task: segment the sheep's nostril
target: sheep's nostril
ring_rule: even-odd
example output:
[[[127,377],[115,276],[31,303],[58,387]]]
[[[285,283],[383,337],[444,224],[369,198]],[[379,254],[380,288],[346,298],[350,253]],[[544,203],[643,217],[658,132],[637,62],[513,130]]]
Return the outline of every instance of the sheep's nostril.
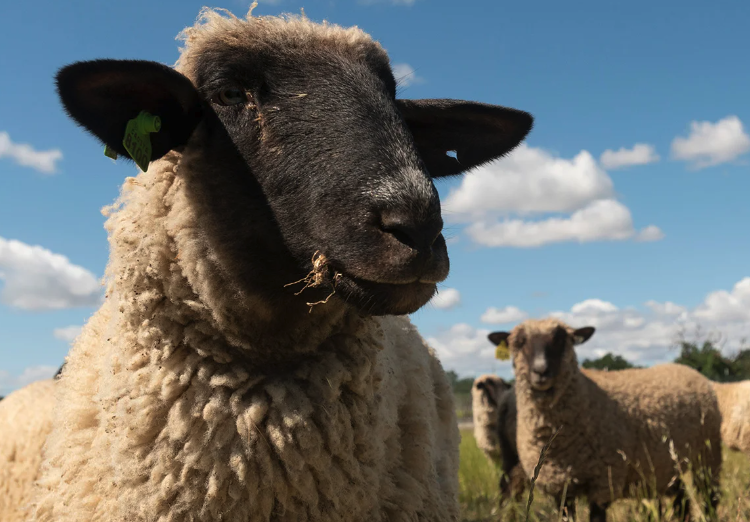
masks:
[[[439,236],[442,229],[442,222],[419,222],[411,220],[398,213],[390,212],[384,212],[381,216],[380,229],[386,234],[390,235],[404,245],[414,250],[421,252],[430,252],[433,245]]]

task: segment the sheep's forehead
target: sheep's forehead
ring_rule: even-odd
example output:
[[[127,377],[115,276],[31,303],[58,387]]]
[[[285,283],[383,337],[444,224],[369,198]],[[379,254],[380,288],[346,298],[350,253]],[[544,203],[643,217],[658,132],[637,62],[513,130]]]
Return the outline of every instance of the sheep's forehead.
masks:
[[[216,50],[225,47],[229,50],[252,53],[270,49],[299,49],[309,52],[315,50],[331,52],[357,60],[376,57],[388,63],[388,56],[384,49],[366,33],[357,27],[346,28],[330,23],[315,23],[302,16],[291,16],[277,17],[271,16],[239,18],[214,9],[204,9],[195,25],[185,29],[179,36],[185,43],[176,66],[183,73],[192,76],[195,58],[199,57],[206,49]]]
[[[515,344],[516,340],[519,339],[523,341],[523,346],[528,349],[532,349],[542,348],[552,342],[558,328],[561,327],[570,334],[572,332],[572,328],[559,319],[553,318],[545,318],[547,319],[537,320],[532,319],[525,321],[514,328],[512,332],[510,341]]]

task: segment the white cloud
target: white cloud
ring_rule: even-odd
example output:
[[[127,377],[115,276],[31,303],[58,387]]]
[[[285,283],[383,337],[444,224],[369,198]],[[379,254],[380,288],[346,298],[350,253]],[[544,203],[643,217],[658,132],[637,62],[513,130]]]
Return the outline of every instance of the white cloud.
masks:
[[[449,310],[454,308],[460,304],[461,300],[460,292],[456,289],[452,288],[443,288],[438,290],[438,293],[430,300],[429,304],[439,309]]]
[[[514,323],[522,321],[528,317],[528,315],[517,307],[511,306],[507,306],[501,309],[490,307],[482,314],[480,320],[485,323],[496,324],[503,324]]]
[[[604,169],[614,169],[637,165],[643,165],[656,162],[660,159],[653,146],[645,143],[636,143],[632,149],[621,148],[615,151],[609,149],[604,151],[600,158],[600,163]]]
[[[721,349],[728,354],[742,347],[745,339],[750,338],[750,277],[746,277],[734,285],[731,290],[719,290],[708,294],[700,305],[692,309],[672,302],[646,301],[643,307],[619,307],[610,302],[595,298],[585,300],[572,305],[568,311],[552,311],[544,315],[559,317],[573,327],[594,326],[597,330],[592,339],[576,349],[580,361],[589,358],[597,358],[609,352],[622,356],[633,363],[646,366],[674,360],[679,354],[675,346],[679,333],[685,331],[689,334],[697,329],[721,334],[727,342]],[[488,330],[475,328],[468,324],[462,323],[427,339],[438,352],[446,370],[454,370],[463,375],[475,375],[489,371],[494,363],[502,372],[510,369],[494,359],[494,347],[486,338]],[[527,315],[516,308],[520,315]]]
[[[54,366],[40,365],[26,368],[21,375],[15,376],[6,371],[0,370],[0,395],[5,395],[34,381],[52,378],[59,368]]]
[[[450,218],[458,222],[471,221],[516,213],[523,215],[546,212],[572,212],[595,200],[613,197],[613,184],[606,172],[600,168],[589,152],[583,150],[572,159],[555,157],[545,150],[522,143],[511,154],[500,160],[473,170],[469,175],[463,177],[460,187],[451,190],[443,205]]]
[[[40,246],[31,246],[16,240],[7,240],[0,237],[0,279],[4,284],[0,293],[0,301],[8,305],[25,310],[46,310],[98,305],[102,298],[102,288],[94,274],[82,267],[72,264],[67,257],[52,252]]]
[[[447,370],[455,370],[460,376],[471,375],[477,376],[482,373],[497,372],[507,376],[511,375],[511,365],[509,361],[500,361],[495,358],[495,348],[486,337],[492,331],[488,329],[476,329],[467,323],[460,323],[454,325],[449,329],[437,335],[426,339],[427,343],[435,349],[443,367]]]
[[[710,293],[701,305],[696,309],[695,315],[702,319],[714,322],[741,321],[750,321],[750,276],[736,283],[731,291],[720,290]]]
[[[402,87],[407,87],[411,85],[424,82],[423,78],[416,75],[415,71],[408,63],[397,63],[392,66],[394,77],[398,85]]]
[[[14,160],[18,165],[31,167],[40,172],[47,174],[54,174],[56,171],[56,162],[62,159],[62,152],[58,149],[53,149],[45,151],[38,151],[28,144],[20,144],[12,142],[7,132],[0,132],[0,158],[4,157],[8,157]]]
[[[640,242],[651,242],[658,241],[664,238],[665,236],[664,232],[658,227],[653,225],[649,225],[640,231],[634,236],[634,240]]]
[[[737,116],[732,115],[713,123],[706,121],[693,121],[690,125],[690,133],[687,138],[678,136],[672,141],[671,149],[673,158],[690,162],[694,168],[698,169],[731,161],[750,151],[750,136],[744,131],[743,124]]]
[[[610,240],[656,241],[664,236],[658,227],[650,225],[640,231],[635,230],[630,210],[615,199],[612,180],[590,153],[584,150],[571,159],[557,157],[544,150],[523,143],[507,157],[491,164],[480,167],[463,178],[459,186],[450,191],[443,205],[445,221],[467,224],[465,231],[474,242],[488,247],[535,247],[551,243],[576,241],[583,242]],[[563,216],[549,214],[568,214]]]
[[[53,334],[55,338],[71,343],[74,341],[81,332],[83,326],[77,325],[72,325],[62,328],[54,329]]]
[[[661,230],[652,225],[639,232],[634,229],[631,213],[627,207],[613,199],[596,200],[583,208],[574,212],[569,218],[550,218],[539,221],[527,221],[519,219],[509,219],[492,222],[478,221],[468,226],[465,231],[477,243],[491,247],[518,247],[522,248],[537,247],[547,244],[574,241],[581,243],[606,240],[622,240],[633,238],[644,240],[654,240],[663,237]]]

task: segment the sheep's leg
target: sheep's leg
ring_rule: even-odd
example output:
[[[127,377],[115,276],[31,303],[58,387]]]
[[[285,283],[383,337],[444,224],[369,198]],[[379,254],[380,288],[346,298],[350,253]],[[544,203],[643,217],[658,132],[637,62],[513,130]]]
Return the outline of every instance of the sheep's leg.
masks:
[[[673,503],[673,509],[674,513],[681,522],[689,521],[690,517],[690,509],[689,500],[686,495],[685,486],[683,482],[678,480],[674,483],[675,495]]]
[[[576,512],[575,497],[566,496],[564,501],[562,516],[562,520],[566,522],[572,522],[576,520]],[[561,495],[556,495],[555,500],[556,505],[560,506],[563,500]]]
[[[697,480],[699,491],[703,500],[705,518],[710,521],[717,520],[717,511],[720,498],[720,487],[718,474],[712,473],[709,469],[703,476],[699,476]]]
[[[590,516],[589,518],[590,522],[606,522],[607,514],[606,515],[609,504],[600,505],[592,502],[589,506],[590,508]]]

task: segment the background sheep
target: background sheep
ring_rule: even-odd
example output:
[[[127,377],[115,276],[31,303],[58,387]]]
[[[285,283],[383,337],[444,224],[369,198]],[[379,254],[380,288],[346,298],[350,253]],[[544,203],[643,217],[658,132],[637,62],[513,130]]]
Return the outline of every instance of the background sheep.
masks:
[[[175,70],[153,62],[105,60],[72,64],[57,74],[58,91],[70,116],[122,156],[123,129],[142,109],[161,117],[161,131],[150,135],[152,165],[127,183],[107,222],[111,247],[106,301],[85,326],[67,358],[35,505],[35,521],[161,520],[246,521],[265,520],[457,520],[458,431],[450,387],[439,362],[405,316],[428,302],[449,269],[438,195],[431,178],[456,174],[505,154],[521,141],[533,123],[529,114],[501,107],[452,100],[395,100],[395,80],[385,51],[362,31],[312,23],[304,18],[237,18],[206,10],[198,24],[184,32],[186,44]]]
[[[722,425],[721,432],[723,442],[730,448],[750,455],[750,380],[738,382],[726,383],[712,382],[717,397],[722,416]]]
[[[34,382],[10,394],[0,402],[0,424],[2,431],[0,438],[0,519],[4,521],[28,520],[31,491],[29,486],[38,476],[44,442],[51,429],[51,418],[54,406],[54,389],[57,383],[53,378]]]
[[[519,461],[516,440],[516,402],[514,385],[510,385],[498,376],[486,374],[475,379],[471,391],[474,428],[474,436],[478,446],[492,462],[501,466],[502,474],[499,484],[501,504],[512,495],[518,502],[528,481]]]
[[[687,460],[696,472],[697,487],[710,497],[712,509],[717,508],[721,462],[720,416],[716,397],[708,380],[694,370],[682,365],[666,364],[646,369],[634,369],[609,372],[579,369],[574,348],[594,335],[594,327],[572,328],[556,318],[528,320],[518,325],[510,332],[494,332],[492,339],[496,344],[507,339],[515,367],[518,416],[517,438],[520,461],[527,475],[532,476],[542,449],[557,429],[561,429],[548,451],[537,482],[543,490],[561,500],[563,489],[567,487],[566,505],[572,512],[576,496],[587,496],[591,510],[590,520],[606,520],[606,510],[611,501],[638,493],[636,487],[651,486],[656,494],[677,494],[676,509],[682,508],[682,485],[675,471],[675,462],[670,453],[672,446],[680,462]]]

